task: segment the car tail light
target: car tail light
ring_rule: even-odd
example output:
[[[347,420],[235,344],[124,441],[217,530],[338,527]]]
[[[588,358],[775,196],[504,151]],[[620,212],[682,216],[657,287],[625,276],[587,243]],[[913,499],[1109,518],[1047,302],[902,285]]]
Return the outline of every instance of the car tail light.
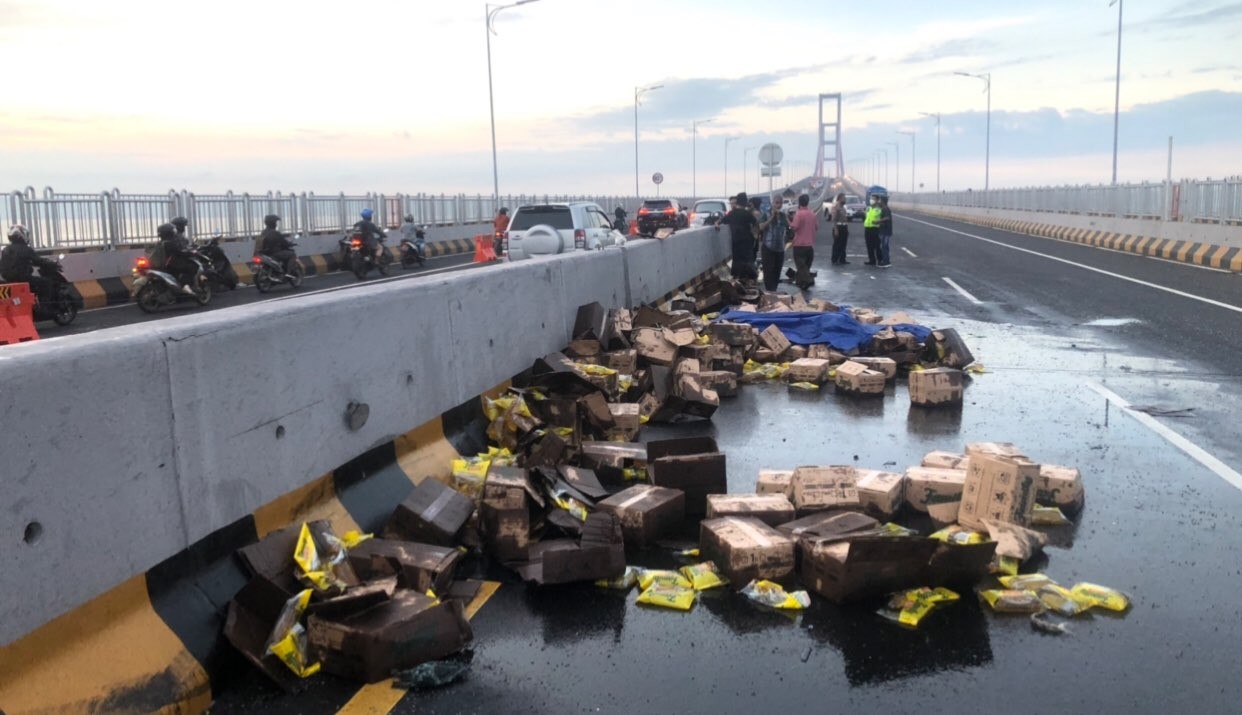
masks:
[[[641,207],[638,213],[640,215],[646,215],[650,212],[648,208],[644,207]]]
[[[584,229],[576,229],[574,232],[575,249],[584,249],[586,241],[586,233]]]
[[[689,215],[689,221],[694,221],[697,215],[697,213],[692,211]]]
[[[664,209],[663,213],[667,214],[668,215],[673,215],[676,211],[671,207]]]
[[[261,265],[262,263],[262,259],[261,257],[256,255],[252,258],[252,262],[256,265]]]

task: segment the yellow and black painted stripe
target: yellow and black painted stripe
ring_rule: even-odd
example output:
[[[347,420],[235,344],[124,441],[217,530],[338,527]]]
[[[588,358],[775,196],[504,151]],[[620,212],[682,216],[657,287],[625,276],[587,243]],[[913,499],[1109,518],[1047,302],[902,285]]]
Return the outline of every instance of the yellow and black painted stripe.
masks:
[[[1179,262],[1242,273],[1242,248],[1216,244],[1166,239],[1027,221],[960,214],[956,212],[920,206],[917,212],[937,217],[1019,233],[1068,241],[1086,245],[1159,258]]]

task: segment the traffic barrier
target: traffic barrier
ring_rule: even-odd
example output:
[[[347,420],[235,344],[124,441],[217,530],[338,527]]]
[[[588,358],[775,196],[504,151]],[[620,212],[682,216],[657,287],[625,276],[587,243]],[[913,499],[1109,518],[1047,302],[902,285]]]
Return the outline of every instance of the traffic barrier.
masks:
[[[6,345],[37,340],[39,337],[33,321],[33,308],[36,301],[27,284],[22,283],[0,284],[0,345]]]
[[[629,224],[629,236],[638,236],[638,221],[635,219],[630,219]]]
[[[488,235],[483,234],[474,236],[475,246],[475,254],[473,259],[475,263],[483,263],[497,260],[497,258],[492,241],[492,237]]]

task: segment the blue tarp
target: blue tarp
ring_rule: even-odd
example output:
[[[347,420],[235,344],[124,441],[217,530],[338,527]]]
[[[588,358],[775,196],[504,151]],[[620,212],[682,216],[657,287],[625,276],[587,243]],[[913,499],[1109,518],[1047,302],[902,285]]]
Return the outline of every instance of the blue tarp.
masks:
[[[761,331],[772,325],[776,325],[791,343],[800,345],[827,344],[838,351],[847,352],[865,349],[874,334],[889,327],[896,331],[910,332],[922,343],[932,331],[929,327],[913,324],[899,324],[891,326],[872,325],[861,323],[844,310],[835,313],[807,312],[790,312],[762,313],[731,311],[723,313],[717,320],[749,324]]]

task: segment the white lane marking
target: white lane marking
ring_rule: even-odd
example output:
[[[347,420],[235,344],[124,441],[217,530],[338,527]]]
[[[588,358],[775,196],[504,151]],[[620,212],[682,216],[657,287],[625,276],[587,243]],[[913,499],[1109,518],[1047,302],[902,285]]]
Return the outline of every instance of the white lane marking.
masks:
[[[906,249],[904,246],[900,248],[913,258],[917,258],[918,256],[907,248]]]
[[[1242,475],[1200,447],[1146,413],[1131,409],[1131,404],[1126,400],[1099,383],[1087,379],[1086,386],[1119,407],[1137,421],[1159,435],[1197,461],[1237,489],[1242,490]]]
[[[917,219],[906,217],[906,219],[952,233],[972,238],[1017,251],[1038,256],[1098,273],[1201,302],[1235,312],[1242,313],[1242,307],[1236,306],[1121,274],[1032,250],[1007,244],[1003,242],[931,223]]]
[[[951,279],[947,277],[942,277],[943,280],[951,287],[974,304],[982,304],[982,302]]]

